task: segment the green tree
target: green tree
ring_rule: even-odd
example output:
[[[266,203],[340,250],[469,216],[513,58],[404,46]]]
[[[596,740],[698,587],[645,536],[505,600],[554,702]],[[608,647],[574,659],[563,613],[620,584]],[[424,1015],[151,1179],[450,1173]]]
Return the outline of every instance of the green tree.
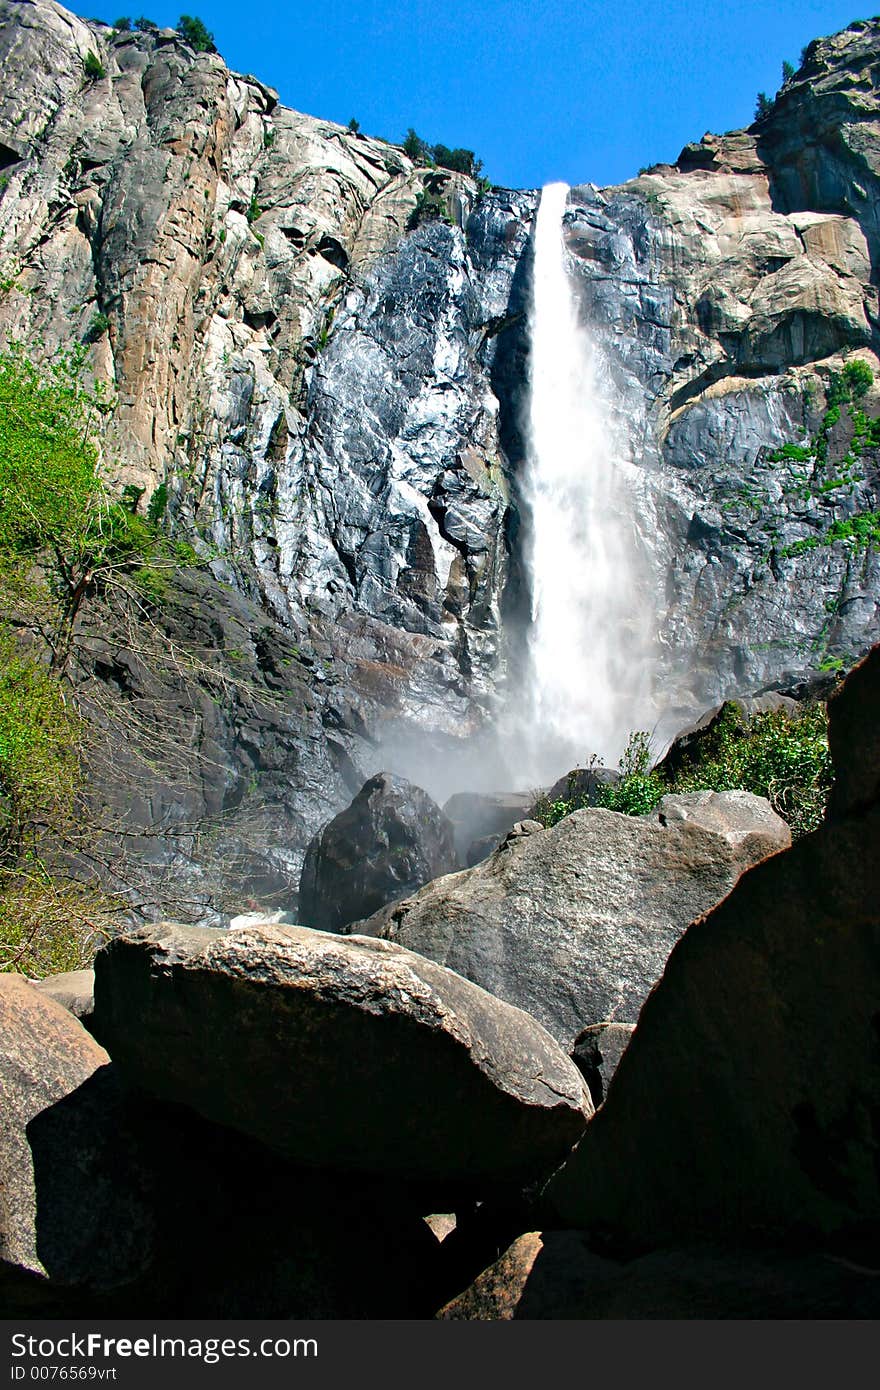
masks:
[[[132,27],[132,22],[130,17],[121,17],[113,22],[113,29],[121,33],[126,33],[131,31]]]
[[[783,84],[792,79],[796,74],[796,70],[793,64],[787,61],[783,61],[782,66],[782,76]]]
[[[213,34],[207,28],[201,19],[184,14],[180,16],[177,25],[178,31],[184,39],[195,51],[217,53]]]
[[[409,128],[403,144],[403,150],[415,164],[424,165],[432,162],[430,148],[426,142],[419,137],[413,128]]]
[[[772,108],[773,104],[771,100],[764,91],[760,91],[757,96],[754,117],[756,121],[761,119],[768,115]]]

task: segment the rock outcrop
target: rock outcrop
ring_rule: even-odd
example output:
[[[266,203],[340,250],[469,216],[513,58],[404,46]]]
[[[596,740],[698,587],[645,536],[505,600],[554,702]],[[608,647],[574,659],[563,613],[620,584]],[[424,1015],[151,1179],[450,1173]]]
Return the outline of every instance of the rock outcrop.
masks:
[[[323,828],[307,847],[299,888],[299,918],[303,925],[335,932],[420,888],[426,882],[458,868],[452,825],[427,793],[402,778],[381,772],[365,783],[349,807]]]
[[[484,864],[430,883],[418,893],[353,926],[359,932],[397,942],[456,971],[537,1018],[567,1049],[584,1026],[605,1021],[634,1022],[647,994],[661,974],[670,950],[693,918],[726,896],[745,867],[791,843],[788,829],[763,800],[743,793],[669,799],[692,802],[690,818],[662,823],[589,808],[572,813],[549,830],[511,836]],[[714,808],[732,806],[730,822]],[[743,835],[742,810],[752,830]]]
[[[549,1184],[546,1196],[554,1220],[654,1246],[690,1239],[765,1240],[876,1233],[880,1215],[876,1117],[880,1112],[880,1070],[877,1045],[878,935],[877,865],[880,861],[876,711],[880,648],[876,648],[830,703],[831,743],[839,758],[843,730],[850,750],[860,749],[861,759],[846,757],[832,818],[821,828],[747,873],[724,903],[689,927],[642,1012],[605,1103],[573,1156]]]
[[[112,941],[97,957],[94,1028],[127,1078],[161,1098],[189,1106],[205,1117],[250,1135],[289,1159],[316,1168],[381,1175],[430,1185],[437,1194],[475,1193],[533,1183],[567,1154],[592,1110],[581,1076],[539,1024],[455,974],[392,943],[277,926],[223,932],[163,925]]]

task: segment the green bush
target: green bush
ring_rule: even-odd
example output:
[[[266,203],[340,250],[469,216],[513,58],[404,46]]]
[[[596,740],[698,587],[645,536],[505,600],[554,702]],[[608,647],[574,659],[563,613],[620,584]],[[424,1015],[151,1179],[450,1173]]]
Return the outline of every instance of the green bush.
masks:
[[[776,812],[788,822],[795,837],[816,829],[822,820],[832,779],[832,769],[828,745],[826,708],[821,704],[805,706],[794,719],[781,710],[770,710],[745,719],[739,707],[732,701],[714,730],[700,745],[700,758],[675,779],[675,791],[743,789],[768,799]]]
[[[0,630],[0,865],[7,869],[19,864],[24,855],[33,851],[38,832],[47,829],[57,832],[68,824],[80,778],[77,750],[82,721],[65,700],[61,685],[39,661],[21,651],[10,631]]]
[[[620,780],[597,787],[596,805],[629,815],[650,815],[664,795],[674,792],[745,790],[768,799],[776,812],[790,825],[794,838],[812,831],[821,823],[832,778],[825,707],[820,704],[804,706],[795,719],[780,710],[761,712],[747,718],[735,702],[729,702],[715,728],[700,741],[693,760],[671,778],[650,767],[650,735],[643,730],[631,734],[619,766]],[[537,806],[536,816],[547,827],[586,803],[571,798]]]
[[[130,17],[121,17],[113,22],[112,28],[120,33],[127,33],[131,31],[132,27],[132,22]]]
[[[756,121],[761,119],[768,115],[772,109],[773,103],[766,93],[762,91],[757,94],[754,116]]]
[[[89,50],[83,64],[84,71],[87,77],[91,79],[100,79],[106,77],[106,71],[95,53]]]

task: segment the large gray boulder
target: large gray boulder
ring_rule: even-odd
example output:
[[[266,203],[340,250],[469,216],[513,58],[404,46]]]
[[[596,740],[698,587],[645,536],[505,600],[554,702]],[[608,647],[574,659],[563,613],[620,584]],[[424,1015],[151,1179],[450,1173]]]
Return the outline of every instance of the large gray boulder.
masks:
[[[566,1048],[585,1025],[610,1020],[634,1023],[646,996],[662,972],[670,950],[691,921],[725,897],[745,868],[790,843],[790,831],[764,800],[745,793],[710,794],[705,802],[691,800],[687,815],[663,824],[658,819],[637,819],[595,807],[574,812],[549,830],[510,836],[487,862],[437,881],[357,925],[358,932],[391,940],[434,959],[537,1018]]]
[[[880,1216],[877,1118],[880,1113],[880,1055],[878,1029],[880,910],[880,747],[876,732],[880,647],[851,675],[829,705],[830,745],[841,779],[827,824],[744,876],[726,900],[686,931],[642,1012],[605,1102],[575,1153],[547,1188],[547,1208],[551,1221],[602,1231],[647,1246],[697,1239],[869,1237],[875,1242]]]
[[[335,931],[416,889],[433,878],[451,871],[458,866],[452,825],[427,793],[404,778],[382,772],[367,780],[352,802],[312,839],[306,852],[299,887],[299,914],[302,921],[313,928]]]
[[[160,1097],[190,1106],[203,1116],[253,1136],[284,1156],[312,1167],[371,1173],[423,1182],[446,1189],[484,1190],[497,1184],[530,1183],[566,1156],[593,1110],[580,1074],[538,1023],[460,977],[396,945],[367,938],[339,937],[298,927],[270,926],[223,932],[164,924],[111,941],[96,957],[95,1029],[129,1079]]]
[[[94,985],[94,971],[90,969],[80,969],[49,976],[32,983],[35,990],[46,997],[54,1000],[80,1020],[85,1022],[90,1018],[93,1007]]]
[[[444,802],[443,811],[453,825],[457,852],[462,865],[469,865],[487,856],[503,836],[516,823],[529,815],[533,800],[531,793],[488,793],[458,792]]]

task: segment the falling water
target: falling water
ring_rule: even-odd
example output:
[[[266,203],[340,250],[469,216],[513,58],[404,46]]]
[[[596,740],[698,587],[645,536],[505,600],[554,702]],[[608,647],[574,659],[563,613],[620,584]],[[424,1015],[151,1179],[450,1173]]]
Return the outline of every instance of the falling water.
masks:
[[[614,390],[603,357],[579,318],[575,287],[567,271],[563,229],[568,187],[553,183],[543,189],[535,230],[528,452],[524,489],[529,526],[528,561],[532,591],[528,698],[524,703],[528,733],[522,749],[534,782],[547,782],[595,753],[614,766],[631,729],[647,727],[650,689],[652,585],[647,581],[637,534],[633,466],[628,460],[628,435],[615,407]]]

